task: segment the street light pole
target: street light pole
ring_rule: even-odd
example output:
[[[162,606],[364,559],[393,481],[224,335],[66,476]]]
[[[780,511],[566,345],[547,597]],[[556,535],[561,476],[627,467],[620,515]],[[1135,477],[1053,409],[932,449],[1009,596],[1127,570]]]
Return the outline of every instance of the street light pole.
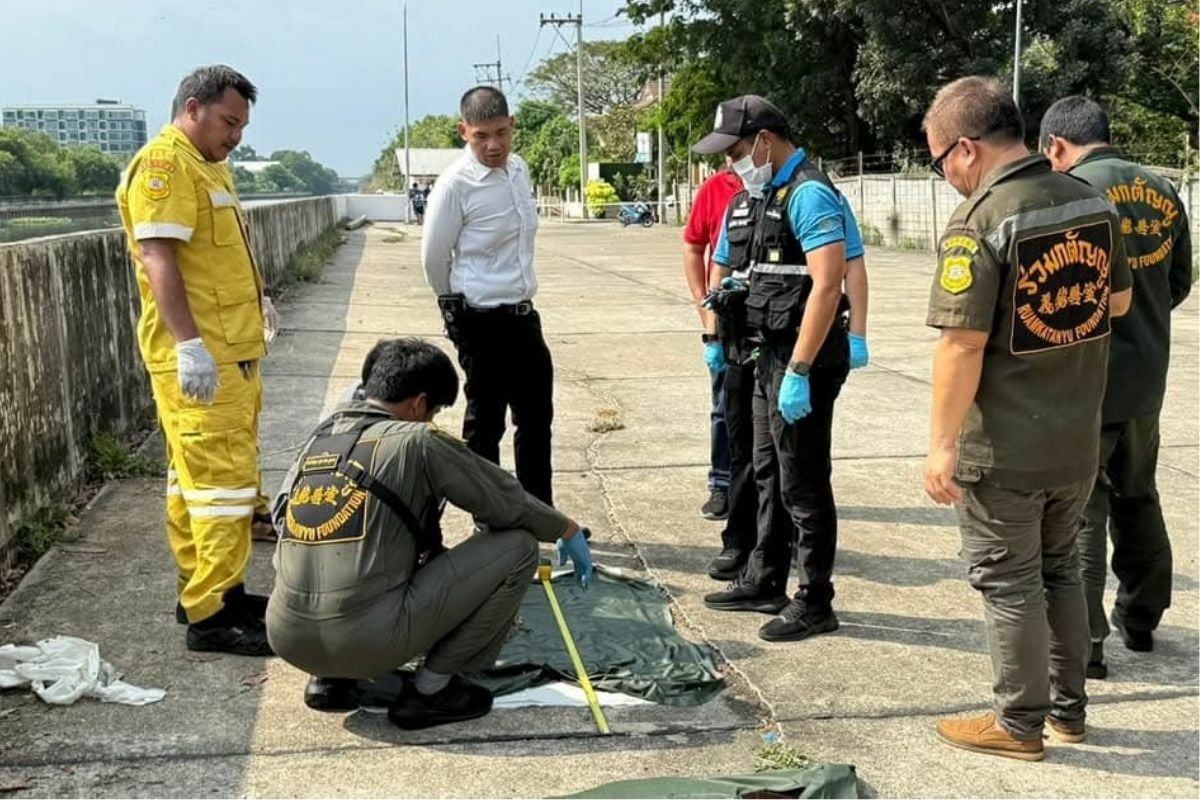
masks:
[[[586,201],[586,190],[588,177],[586,122],[586,112],[584,107],[583,76],[583,0],[579,0],[580,10],[577,25],[577,90],[579,110],[579,144],[580,160],[581,216],[586,219],[588,215]]]
[[[403,186],[404,220],[406,224],[411,223],[411,206],[408,185],[411,178],[409,114],[408,48],[407,25],[407,0],[403,2],[403,60],[404,82],[404,145],[405,177]]]
[[[658,167],[657,172],[658,220],[661,225],[665,221],[665,150],[663,120],[663,105],[665,101],[663,60],[660,55],[658,82],[658,126],[657,133]],[[660,10],[660,36],[665,36],[665,11]]]
[[[1016,0],[1016,7],[1015,42],[1014,61],[1013,84],[1013,98],[1016,105],[1020,108],[1020,86],[1021,52],[1022,4],[1022,0]]]

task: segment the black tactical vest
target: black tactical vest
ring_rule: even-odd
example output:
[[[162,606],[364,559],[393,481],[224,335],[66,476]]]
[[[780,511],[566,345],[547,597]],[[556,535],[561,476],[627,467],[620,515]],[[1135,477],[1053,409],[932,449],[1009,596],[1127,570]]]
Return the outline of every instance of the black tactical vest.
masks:
[[[796,168],[790,181],[782,187],[766,187],[766,194],[755,206],[747,250],[749,254],[750,290],[746,300],[746,324],[768,344],[793,345],[813,283],[808,274],[806,253],[792,230],[787,211],[789,199],[797,187],[809,181],[818,181],[841,197],[826,175],[806,158]],[[814,365],[849,358],[844,353],[847,300],[843,294],[838,314]]]

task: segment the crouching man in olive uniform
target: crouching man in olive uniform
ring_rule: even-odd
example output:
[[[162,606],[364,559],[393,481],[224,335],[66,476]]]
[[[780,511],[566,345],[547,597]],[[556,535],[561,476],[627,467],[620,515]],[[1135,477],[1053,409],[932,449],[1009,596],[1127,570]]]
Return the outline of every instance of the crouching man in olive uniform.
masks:
[[[483,716],[492,708],[491,692],[460,677],[493,665],[536,570],[539,542],[559,542],[560,553],[573,561],[577,579],[586,586],[593,569],[583,528],[526,492],[513,476],[467,449],[463,442],[441,431],[431,422],[438,411],[455,403],[459,380],[448,357],[433,345],[414,339],[381,341],[367,357],[370,368],[362,398],[345,404],[319,426],[293,468],[276,559],[277,580],[267,610],[267,636],[279,657],[313,675],[305,694],[309,707],[335,710],[355,708],[355,679],[380,677],[424,653],[424,663],[388,711],[392,723],[413,730]],[[447,551],[442,544],[439,519],[447,501],[472,514],[488,530]]]

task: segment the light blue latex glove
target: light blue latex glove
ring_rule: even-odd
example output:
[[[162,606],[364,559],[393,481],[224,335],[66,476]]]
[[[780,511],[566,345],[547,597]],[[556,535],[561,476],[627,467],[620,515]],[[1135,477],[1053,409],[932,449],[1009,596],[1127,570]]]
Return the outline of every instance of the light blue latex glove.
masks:
[[[869,361],[869,354],[866,337],[851,333],[848,334],[849,350],[849,365],[851,369],[858,369],[866,366]]]
[[[566,539],[560,538],[557,542],[560,566],[565,565],[569,559],[572,563],[575,577],[580,586],[585,589],[589,587],[594,571],[594,566],[590,553],[590,549],[587,541],[589,533],[586,528],[581,528],[576,534]]]
[[[729,276],[722,279],[720,286],[723,291],[746,291],[748,287],[744,281],[740,279]]]
[[[719,373],[725,370],[726,364],[724,356],[723,347],[720,342],[709,342],[704,345],[704,360],[709,370],[715,373]]]
[[[784,420],[792,425],[812,412],[809,380],[808,376],[802,376],[790,371],[786,371],[780,389],[778,399],[778,408]]]

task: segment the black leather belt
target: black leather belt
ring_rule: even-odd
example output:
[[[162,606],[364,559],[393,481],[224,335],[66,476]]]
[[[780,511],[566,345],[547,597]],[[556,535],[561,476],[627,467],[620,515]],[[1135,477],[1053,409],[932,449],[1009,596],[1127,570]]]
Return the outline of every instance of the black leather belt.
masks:
[[[515,304],[506,304],[493,307],[482,308],[468,307],[469,311],[474,314],[490,314],[520,316],[526,316],[530,314],[535,310],[532,301],[522,301]]]

